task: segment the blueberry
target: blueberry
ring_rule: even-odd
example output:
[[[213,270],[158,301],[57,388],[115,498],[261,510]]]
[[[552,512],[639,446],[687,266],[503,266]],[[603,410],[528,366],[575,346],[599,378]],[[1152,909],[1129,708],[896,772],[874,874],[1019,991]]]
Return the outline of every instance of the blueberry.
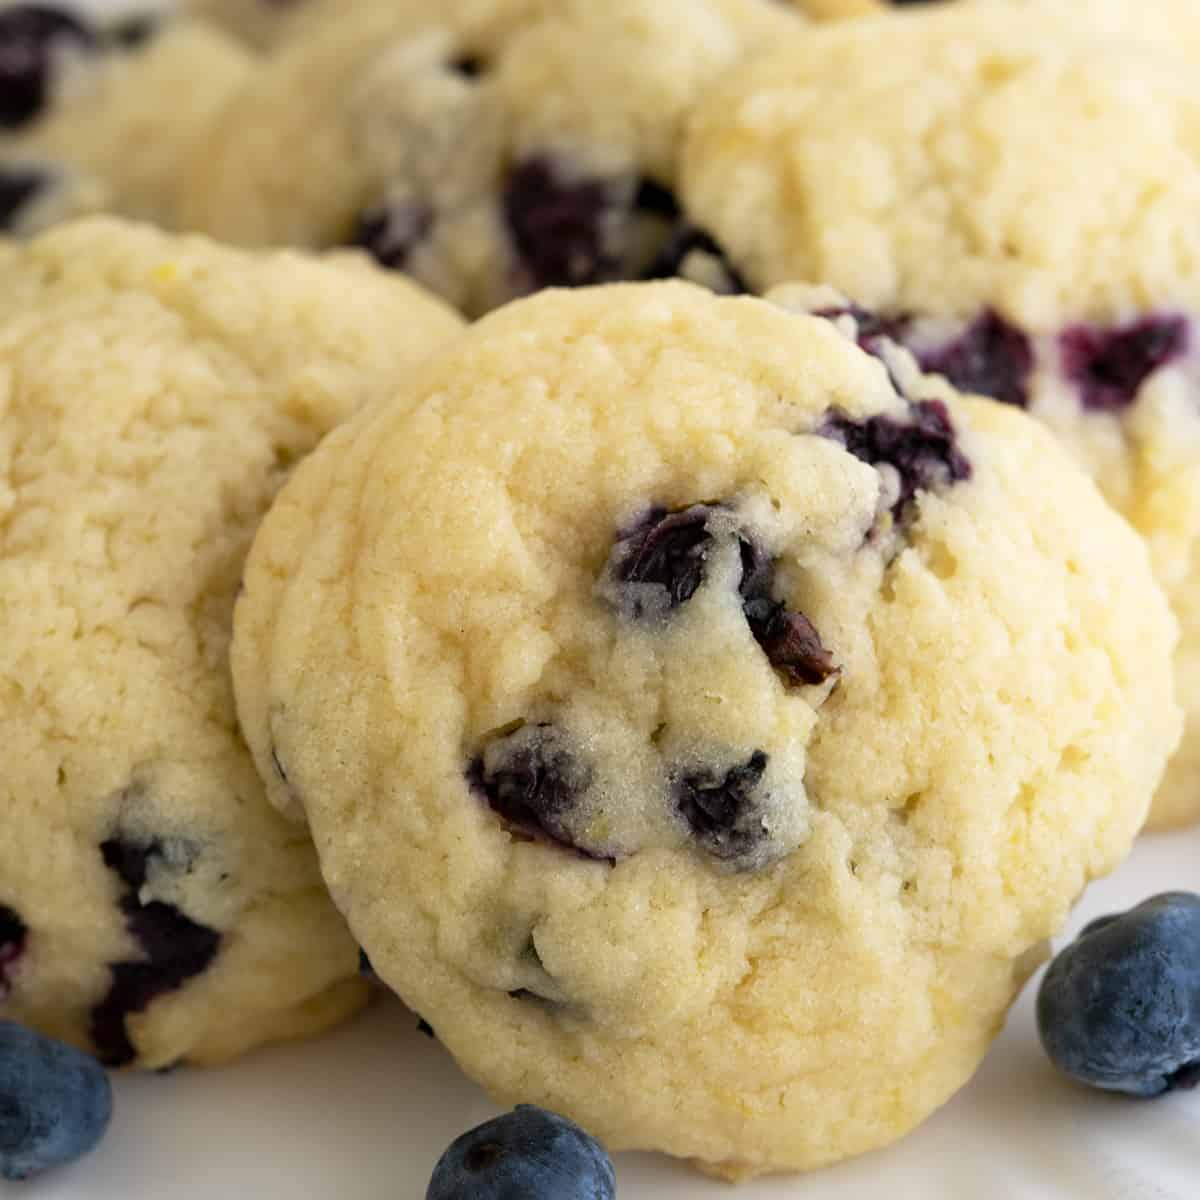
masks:
[[[1059,346],[1064,373],[1079,390],[1080,400],[1085,409],[1102,412],[1119,412],[1134,403],[1141,386],[1149,375],[1186,352],[1188,345],[1188,323],[1182,316],[1160,316],[1146,318],[1118,327],[1073,326],[1060,333]]]
[[[137,1055],[126,1028],[126,1016],[144,1011],[157,997],[180,989],[189,979],[205,971],[217,955],[221,942],[221,934],[190,919],[173,905],[157,901],[143,902],[139,895],[147,880],[150,863],[168,857],[166,844],[160,840],[139,841],[116,836],[100,846],[103,863],[119,877],[126,888],[118,902],[128,930],[145,955],[141,960],[110,964],[111,983],[108,992],[90,1014],[90,1036],[102,1061],[114,1067],[131,1063]],[[180,855],[178,842],[173,844],[174,857],[188,859],[187,847]]]
[[[107,1129],[111,1117],[112,1099],[109,1079],[96,1060],[77,1049],[7,1021],[0,1021],[0,1175],[9,1180],[23,1180],[77,1159],[95,1147]]]
[[[940,489],[970,478],[972,471],[971,464],[959,448],[955,429],[946,405],[939,401],[920,401],[911,404],[907,420],[902,420],[886,415],[877,415],[862,421],[855,421],[839,410],[833,410],[818,430],[819,434],[839,441],[855,457],[874,466],[890,465],[899,476],[899,491],[893,506],[893,514],[902,519],[910,512],[912,501],[919,491]]]
[[[960,391],[987,396],[1000,402],[1024,408],[1028,403],[1028,385],[1033,366],[1033,347],[1029,336],[991,309],[986,309],[978,316],[949,344],[916,354],[923,370],[943,376]]]
[[[641,278],[649,280],[678,277],[702,284],[719,295],[741,295],[750,290],[744,278],[731,263],[721,246],[710,234],[681,219],[675,226],[650,263],[641,274]]]
[[[0,165],[0,229],[10,231],[16,228],[20,221],[22,210],[38,193],[50,185],[51,179],[47,172],[37,167],[12,164]]]
[[[43,5],[17,5],[0,11],[0,127],[12,129],[26,124],[39,114],[47,101],[58,54],[64,51],[90,52],[98,45],[95,34],[74,15],[65,10]]]
[[[608,573],[620,583],[639,585],[623,603],[623,609],[632,620],[674,609],[688,602],[705,581],[708,561],[720,535],[713,529],[713,516],[729,512],[719,503],[702,503],[675,510],[654,507],[630,529],[619,535],[609,559]],[[765,554],[748,532],[737,532],[737,539],[742,570],[739,588],[744,613],[752,633],[771,663],[793,685],[821,683],[837,671],[812,622],[774,598],[776,560]],[[644,585],[655,585],[657,591],[644,590]]]
[[[382,204],[366,210],[360,217],[351,240],[352,244],[366,249],[380,265],[390,269],[403,270],[415,249],[428,237],[434,222],[433,211],[426,205],[413,199]]]
[[[551,723],[523,724],[513,732],[491,740],[467,768],[468,779],[510,830],[529,839],[547,841],[591,857],[609,857],[605,851],[581,845],[570,820],[592,783],[592,770],[577,756],[566,734]]]
[[[513,1111],[481,1125],[458,1138],[440,1158],[426,1193],[426,1200],[615,1200],[616,1186],[612,1162],[602,1146],[577,1125],[563,1117],[533,1106],[521,1104]]]
[[[770,833],[763,819],[761,784],[770,757],[759,749],[747,761],[724,772],[700,771],[676,775],[674,783],[676,806],[697,843],[709,853],[740,870],[760,869],[776,857],[769,853]]]
[[[28,936],[28,929],[16,911],[0,903],[0,1001],[6,996],[11,985],[10,972],[24,952]]]
[[[523,291],[556,286],[578,286],[614,280],[619,274],[619,256],[614,245],[615,227],[629,204],[620,181],[590,177],[572,170],[553,157],[537,155],[516,163],[509,172],[502,197],[503,214],[521,267]]]
[[[1094,1087],[1149,1098],[1177,1088],[1195,1086],[1200,1079],[1200,895],[1175,892],[1155,896],[1121,915],[1092,922],[1074,943],[1058,954],[1042,981],[1037,1000],[1037,1020],[1043,1045],[1055,1065],[1068,1076]]]
[[[824,645],[813,623],[803,614],[789,609],[781,602],[774,599],[775,581],[775,560],[763,554],[757,544],[743,536],[740,540],[742,578],[739,589],[743,602],[743,609],[753,635],[772,665],[793,686],[821,684],[839,672],[832,656]]]

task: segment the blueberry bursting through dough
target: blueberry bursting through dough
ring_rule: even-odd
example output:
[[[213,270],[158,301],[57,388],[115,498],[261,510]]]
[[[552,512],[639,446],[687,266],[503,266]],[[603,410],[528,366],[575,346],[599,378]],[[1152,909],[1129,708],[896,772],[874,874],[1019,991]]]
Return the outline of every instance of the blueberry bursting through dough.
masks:
[[[465,1069],[500,1099],[561,1111],[613,1147],[663,1149],[727,1177],[809,1168],[888,1143],[927,1116],[970,1077],[1021,984],[1085,883],[1127,854],[1180,728],[1169,669],[1175,629],[1140,542],[1040,426],[1014,407],[962,398],[894,348],[870,356],[833,322],[672,281],[544,292],[490,314],[416,372],[394,398],[341,428],[297,469],[261,527],[247,565],[232,654],[240,720],[273,803],[308,818],[329,888],[378,975],[425,1019]]]

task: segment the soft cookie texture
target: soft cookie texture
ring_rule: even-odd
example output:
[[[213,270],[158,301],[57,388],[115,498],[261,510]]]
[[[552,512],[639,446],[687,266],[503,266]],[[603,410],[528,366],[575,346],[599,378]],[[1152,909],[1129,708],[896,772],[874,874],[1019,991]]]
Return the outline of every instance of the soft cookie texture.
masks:
[[[1190,727],[1153,807],[1152,825],[1172,825],[1200,817],[1200,228],[1200,96],[1191,67],[1151,48],[1063,29],[1050,39],[1022,4],[989,4],[826,26],[730,78],[698,109],[685,153],[683,200],[755,289],[796,279],[832,285],[842,294],[818,301],[818,312],[852,318],[864,346],[888,337],[908,345],[927,371],[942,373],[958,387],[1025,408],[1051,427],[1149,543],[1155,568],[1183,626],[1176,671]]]
[[[0,793],[0,1013],[88,1049],[110,1064],[149,1067],[227,1059],[265,1040],[312,1033],[352,1012],[363,1000],[356,947],[324,891],[309,839],[271,809],[237,729],[227,658],[234,598],[254,526],[293,463],[361,402],[389,392],[426,350],[457,331],[457,318],[406,282],[351,258],[322,262],[297,254],[253,255],[98,218],[61,227],[3,255],[4,295],[0,299],[0,730],[6,750]]]
[[[892,1141],[942,1103],[973,1071],[1017,990],[1082,887],[1126,854],[1179,729],[1169,664],[1176,631],[1141,542],[1037,423],[991,401],[960,401],[896,352],[888,370],[825,321],[670,281],[543,293],[492,314],[423,368],[395,399],[337,430],[292,476],[255,540],[235,618],[234,671],[242,725],[275,804],[306,813],[330,888],[378,972],[427,1019],[465,1068],[502,1099],[533,1102],[569,1114],[611,1146],[664,1149],[726,1176],[812,1167]]]
[[[218,31],[196,22],[128,23],[103,28],[66,9],[22,5],[0,10],[0,229],[24,236],[63,219],[104,208],[167,225],[175,224],[178,180],[209,123],[251,73],[252,56]]]
[[[188,224],[227,240],[252,244],[362,244],[388,267],[405,270],[472,315],[541,287],[685,273],[722,290],[738,290],[701,231],[691,228],[673,193],[676,162],[686,113],[721,72],[767,42],[803,29],[801,19],[771,0],[564,0],[558,3],[409,0],[357,7],[342,18],[311,22],[309,35],[292,40],[227,108],[184,186],[181,202]]]

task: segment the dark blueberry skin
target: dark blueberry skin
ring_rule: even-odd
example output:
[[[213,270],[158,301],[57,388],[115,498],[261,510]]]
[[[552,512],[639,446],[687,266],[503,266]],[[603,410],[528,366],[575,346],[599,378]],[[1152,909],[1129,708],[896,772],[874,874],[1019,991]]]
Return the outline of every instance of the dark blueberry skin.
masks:
[[[44,108],[52,82],[55,55],[61,50],[92,51],[99,45],[95,34],[72,13],[64,9],[39,5],[20,5],[0,10],[0,128],[16,129],[38,116]]]
[[[592,783],[592,770],[576,756],[565,734],[551,723],[524,726],[492,743],[468,766],[467,777],[473,788],[480,792],[509,829],[530,839],[546,841],[575,851],[587,857],[602,858],[609,856],[598,849],[579,845],[571,829],[570,816]]]
[[[34,198],[37,193],[50,184],[50,177],[43,171],[37,168],[11,164],[0,166],[0,228],[8,232],[16,226],[22,209]]]
[[[705,581],[708,557],[715,545],[715,535],[709,527],[710,517],[722,507],[718,504],[703,503],[672,511],[654,507],[638,524],[617,539],[611,559],[613,576],[624,583],[657,584],[666,590],[667,609],[675,609],[688,601]],[[793,685],[822,683],[838,670],[813,625],[803,614],[794,612],[774,598],[775,564],[746,533],[738,535],[742,572],[739,591],[750,630],[772,664]],[[640,599],[633,599],[629,612],[635,620],[646,615]]]
[[[108,1128],[112,1111],[112,1095],[108,1077],[95,1059],[77,1049],[7,1021],[0,1021],[0,1176],[13,1181],[31,1178],[55,1167],[75,1161],[95,1147]]]
[[[675,779],[676,806],[696,842],[709,853],[737,867],[752,868],[763,865],[761,852],[770,835],[763,824],[756,796],[769,760],[765,751],[755,751],[747,761],[720,775],[706,771],[684,774]]]
[[[604,1148],[581,1128],[564,1117],[530,1105],[520,1105],[512,1112],[485,1123],[458,1138],[439,1159],[426,1193],[426,1200],[614,1200],[617,1192],[613,1165]]]
[[[366,249],[380,265],[390,269],[403,270],[415,249],[427,238],[433,226],[433,210],[418,202],[411,200],[393,204],[386,204],[367,210],[360,218],[351,243]]]
[[[0,903],[0,1001],[6,996],[11,985],[10,975],[16,964],[24,952],[28,938],[28,929],[15,910]]]
[[[619,276],[620,263],[610,244],[609,228],[625,206],[619,186],[613,181],[566,174],[560,162],[548,156],[535,156],[516,163],[509,172],[502,198],[503,213],[521,268],[524,291],[557,286],[579,286],[610,281]]]
[[[972,471],[970,462],[958,447],[956,433],[948,410],[941,401],[922,401],[911,404],[909,418],[903,421],[887,415],[879,415],[857,422],[836,410],[832,412],[818,432],[840,442],[852,455],[872,465],[890,464],[900,477],[900,492],[892,512],[901,520],[911,511],[911,503],[919,491],[940,489],[970,478]]]
[[[1132,405],[1142,384],[1154,372],[1187,352],[1189,329],[1187,321],[1183,316],[1159,316],[1145,318],[1123,326],[1106,328],[1079,325],[1068,328],[1058,338],[1064,374],[1078,389],[1081,403],[1086,410],[1117,414]]]
[[[989,308],[980,313],[953,342],[933,350],[922,351],[917,357],[923,370],[943,376],[960,391],[987,396],[1001,402],[1024,408],[1028,403],[1028,388],[1034,360],[1032,342],[1026,334]]]
[[[1094,921],[1056,957],[1042,981],[1037,1000],[1037,1020],[1043,1045],[1055,1065],[1070,1077],[1090,1086],[1149,1098],[1200,1083],[1200,895],[1175,892],[1155,896],[1123,914]]]
[[[180,989],[187,981],[207,969],[219,952],[221,934],[191,920],[174,906],[159,901],[141,902],[138,894],[146,882],[150,861],[163,855],[162,841],[143,842],[113,837],[100,846],[104,864],[120,878],[126,889],[118,902],[128,930],[143,952],[143,960],[110,964],[111,984],[107,994],[90,1014],[90,1035],[101,1061],[113,1067],[132,1063],[137,1054],[126,1029],[126,1017],[144,1011],[158,997]]]

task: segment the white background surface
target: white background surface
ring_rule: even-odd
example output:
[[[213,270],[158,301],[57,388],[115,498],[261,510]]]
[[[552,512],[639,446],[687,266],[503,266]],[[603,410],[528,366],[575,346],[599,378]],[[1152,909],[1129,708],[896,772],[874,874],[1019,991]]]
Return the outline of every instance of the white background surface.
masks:
[[[496,1111],[477,1088],[462,1077],[440,1045],[415,1031],[416,1020],[395,1001],[380,1004],[352,1025],[315,1042],[259,1051],[232,1068],[117,1079],[115,1121],[102,1147],[87,1159],[36,1184],[0,1185],[0,1196],[49,1200],[422,1200],[433,1164],[453,1138]],[[1057,1200],[1200,1200],[1200,1090],[1146,1102],[1089,1092],[1057,1077],[1039,1049],[1032,1014],[1035,980],[1014,1009],[1006,1029],[973,1082],[913,1135],[893,1147],[813,1175],[764,1180],[733,1190],[657,1155],[616,1155],[620,1200]],[[1144,839],[1121,872],[1093,886],[1072,920],[1072,929],[1101,912],[1123,908],[1163,889],[1200,890],[1200,831]]]
[[[118,1078],[114,1124],[101,1148],[82,1162],[34,1184],[0,1184],[0,1196],[51,1200],[422,1200],[435,1160],[455,1136],[496,1112],[435,1042],[416,1032],[414,1016],[387,1000],[344,1029],[315,1042],[263,1050],[231,1068]],[[656,1155],[617,1155],[619,1200],[694,1200],[736,1196],[738,1200],[1118,1200],[1200,1200],[1200,1090],[1145,1103],[1086,1092],[1057,1077],[1039,1049],[1031,1011],[1036,979],[1020,1000],[981,1071],[968,1087],[913,1135],[891,1148],[813,1175],[765,1180],[733,1190]],[[1199,831],[1145,839],[1120,873],[1092,887],[1070,926],[1168,889],[1200,890]],[[92,0],[92,7],[128,10],[129,0]]]

